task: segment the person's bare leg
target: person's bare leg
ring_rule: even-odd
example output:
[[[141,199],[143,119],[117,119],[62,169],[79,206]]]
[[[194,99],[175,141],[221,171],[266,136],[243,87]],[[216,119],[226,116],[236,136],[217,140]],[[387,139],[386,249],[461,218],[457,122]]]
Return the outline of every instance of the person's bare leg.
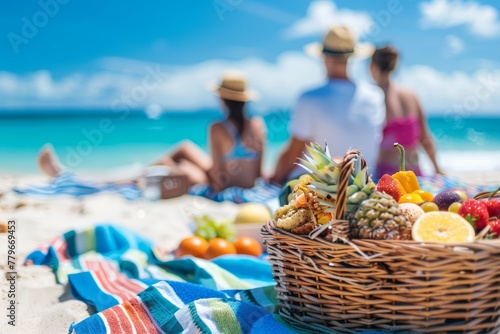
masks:
[[[60,163],[51,146],[45,146],[42,150],[38,157],[38,165],[41,171],[42,171],[49,176],[55,177],[61,173],[64,168],[61,163]]]
[[[210,183],[206,172],[198,166],[187,160],[181,160],[177,165],[177,171],[181,174],[186,175],[190,186],[198,184],[205,184]]]
[[[169,155],[174,162],[180,163],[183,161],[188,161],[197,166],[206,172],[210,170],[212,166],[212,159],[208,154],[195,144],[189,140],[185,140],[171,153]]]

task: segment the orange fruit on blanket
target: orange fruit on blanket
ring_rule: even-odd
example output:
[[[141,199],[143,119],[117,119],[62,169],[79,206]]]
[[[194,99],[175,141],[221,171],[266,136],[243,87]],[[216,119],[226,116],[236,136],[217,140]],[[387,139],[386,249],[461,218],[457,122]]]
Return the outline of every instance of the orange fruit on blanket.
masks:
[[[183,239],[174,253],[175,257],[179,257],[187,255],[191,255],[195,257],[203,258],[209,246],[208,242],[204,239],[198,236],[191,236]]]
[[[234,245],[238,254],[243,254],[250,255],[258,257],[262,254],[262,248],[260,244],[255,238],[243,236],[244,237],[240,237],[235,240]]]
[[[225,239],[221,238],[215,238],[210,240],[208,244],[208,248],[206,251],[205,255],[205,259],[212,259],[214,258],[222,255],[235,254],[237,253],[235,247],[232,243]]]

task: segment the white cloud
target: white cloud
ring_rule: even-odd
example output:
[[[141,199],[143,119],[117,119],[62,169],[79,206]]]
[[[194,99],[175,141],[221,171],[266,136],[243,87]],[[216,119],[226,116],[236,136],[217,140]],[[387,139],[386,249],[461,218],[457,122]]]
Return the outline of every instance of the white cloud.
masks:
[[[206,88],[207,82],[219,79],[222,73],[229,69],[237,69],[247,74],[250,86],[260,92],[261,99],[252,103],[253,110],[266,111],[272,109],[286,109],[292,107],[298,95],[304,90],[322,82],[324,77],[321,61],[308,57],[301,53],[287,52],[271,63],[258,58],[248,58],[236,61],[212,60],[184,67],[171,67],[125,59],[115,59],[116,63],[130,70],[120,72],[110,59],[105,60],[108,68],[92,74],[75,73],[62,78],[55,79],[47,70],[21,76],[6,72],[0,72],[0,108],[19,107],[17,108],[44,107],[103,108],[110,109],[118,101],[123,105],[129,103],[130,108],[148,110],[156,114],[160,110],[194,110],[204,108],[219,108],[218,101]],[[425,109],[430,112],[448,112],[455,109],[464,113],[485,112],[499,114],[498,107],[500,103],[500,69],[482,70],[471,74],[464,72],[445,73],[424,64],[400,68],[396,80],[404,86],[414,90],[420,98]],[[352,63],[350,72],[359,78],[367,79],[367,62]],[[144,78],[151,78],[150,71],[155,71],[159,79],[156,87],[145,89]],[[149,80],[145,83],[149,85],[155,81]]]
[[[374,23],[371,17],[367,12],[355,11],[348,9],[339,9],[333,1],[323,0],[315,0],[309,6],[307,12],[307,16],[296,21],[292,26],[285,30],[284,34],[288,39],[322,35],[327,31],[329,27],[335,24],[343,24],[348,26],[360,36],[370,30]]]
[[[246,0],[239,5],[238,9],[246,12],[263,18],[274,22],[283,23],[287,24],[296,19],[296,17],[289,13],[274,6],[258,2]]]
[[[458,37],[454,35],[447,35],[445,38],[445,48],[443,51],[446,57],[457,55],[463,52],[465,47],[464,42]]]
[[[482,5],[475,1],[449,0],[433,0],[429,2],[421,2],[419,5],[422,16],[421,21],[422,28],[449,28],[459,26],[466,26],[470,32],[474,35],[482,37],[495,37],[500,36],[500,23],[498,19],[498,12],[496,8],[488,5]]]
[[[19,107],[75,107],[110,108],[120,102],[120,106],[127,105],[132,109],[145,108],[153,103],[164,109],[187,110],[219,106],[217,100],[206,88],[207,82],[217,80],[228,69],[237,69],[246,73],[251,87],[260,92],[261,98],[253,104],[255,108],[266,110],[273,108],[288,108],[303,88],[320,83],[324,76],[321,62],[297,52],[288,52],[279,56],[274,64],[257,58],[248,58],[236,61],[212,60],[184,67],[162,65],[121,58],[107,58],[100,61],[102,71],[87,74],[75,73],[59,79],[54,79],[50,72],[44,70],[21,76],[6,72],[0,72],[0,108]],[[150,73],[156,72],[157,81]]]
[[[496,69],[491,71],[479,70],[471,74],[459,71],[450,73],[441,72],[431,67],[424,65],[417,65],[401,69],[397,78],[397,82],[417,93],[421,100],[425,109],[432,112],[440,112],[458,114],[462,116],[466,116],[479,113],[499,114],[498,105],[500,105],[500,70]]]

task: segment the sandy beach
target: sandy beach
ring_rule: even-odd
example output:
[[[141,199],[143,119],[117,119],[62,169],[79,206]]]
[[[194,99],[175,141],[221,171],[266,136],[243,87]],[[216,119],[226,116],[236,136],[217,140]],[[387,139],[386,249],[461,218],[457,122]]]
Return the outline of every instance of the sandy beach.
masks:
[[[72,298],[71,294],[63,286],[56,283],[54,275],[48,267],[38,266],[24,267],[22,263],[25,257],[39,245],[69,230],[104,222],[126,227],[150,239],[167,252],[175,247],[182,238],[191,234],[188,225],[192,216],[205,213],[223,217],[235,216],[238,210],[238,205],[228,202],[219,204],[202,198],[187,196],[154,202],[138,201],[127,201],[117,194],[104,193],[80,199],[65,197],[41,199],[17,195],[8,191],[14,186],[46,181],[42,176],[23,176],[21,177],[3,177],[0,182],[0,221],[5,223],[10,219],[17,220],[17,252],[16,256],[17,282],[17,317],[15,329],[7,325],[7,319],[3,312],[0,324],[0,333],[30,333],[66,333],[70,324],[84,319],[94,311],[85,304]],[[3,233],[0,236],[0,270],[3,279],[7,270],[7,235]],[[3,310],[7,308],[7,294],[8,286],[6,280],[2,279],[1,288]]]
[[[238,211],[238,205],[229,202],[217,203],[202,198],[185,195],[174,199],[149,202],[141,200],[135,201],[127,201],[117,194],[103,193],[82,198],[62,197],[42,199],[19,195],[9,191],[15,186],[48,181],[41,175],[5,176],[1,179],[0,222],[6,222],[10,219],[17,220],[17,252],[16,257],[17,275],[17,316],[16,325],[17,333],[66,333],[70,324],[84,319],[95,311],[85,304],[72,298],[71,294],[63,286],[56,283],[54,275],[48,267],[38,266],[24,267],[22,263],[25,257],[39,245],[71,229],[84,227],[99,223],[112,223],[129,228],[157,243],[166,252],[173,249],[182,238],[190,234],[189,223],[193,215],[206,214],[223,217],[234,217]],[[468,183],[483,184],[500,184],[500,173],[476,173],[470,172],[455,176]],[[7,234],[0,234],[0,267],[2,278],[8,270],[6,265]],[[2,280],[1,289],[3,309],[7,306],[7,281]],[[6,323],[4,315],[0,325],[1,333],[15,332]]]

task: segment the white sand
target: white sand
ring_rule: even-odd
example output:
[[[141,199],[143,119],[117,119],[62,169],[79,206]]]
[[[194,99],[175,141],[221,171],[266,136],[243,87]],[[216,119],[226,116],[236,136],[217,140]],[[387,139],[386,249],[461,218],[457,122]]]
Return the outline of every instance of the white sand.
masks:
[[[8,191],[15,185],[44,181],[41,176],[25,176],[21,177],[4,177],[0,179],[0,223],[13,218],[17,220],[17,316],[15,329],[7,325],[6,309],[8,284],[4,278],[7,264],[7,234],[0,234],[0,267],[2,310],[0,314],[0,333],[21,333],[66,333],[71,322],[78,322],[86,318],[94,310],[88,309],[85,303],[74,300],[64,286],[56,284],[54,276],[49,268],[39,266],[23,267],[22,262],[26,255],[37,247],[40,243],[49,241],[67,230],[88,226],[102,222],[108,222],[127,227],[151,239],[167,251],[173,249],[183,237],[190,234],[188,224],[192,216],[206,213],[217,216],[235,216],[239,207],[231,203],[218,204],[201,198],[188,196],[155,202],[135,201],[127,201],[115,194],[101,194],[81,199],[62,197],[42,200],[14,194]],[[458,177],[467,182],[482,184],[488,183],[500,185],[500,172],[477,174],[473,173],[450,175]]]
[[[22,262],[27,255],[43,242],[47,242],[70,229],[84,227],[104,222],[112,223],[129,228],[149,238],[167,251],[173,249],[183,237],[190,235],[188,226],[192,216],[207,213],[215,216],[234,217],[238,210],[238,206],[231,203],[217,203],[197,197],[187,196],[154,202],[136,201],[127,201],[117,194],[100,194],[82,199],[63,197],[48,199],[37,199],[26,196],[20,196],[8,191],[14,185],[45,181],[39,176],[24,176],[20,178],[6,177],[0,178],[0,222],[6,223],[8,219],[17,219],[17,251],[16,255],[17,273],[17,303],[16,328],[7,325],[8,282],[4,278],[7,271],[7,234],[0,234],[0,264],[1,292],[0,333],[30,333],[66,333],[71,322],[78,322],[86,318],[93,309],[88,310],[87,305],[79,301],[74,300],[64,286],[56,284],[54,275],[49,268],[38,266],[23,267]]]

